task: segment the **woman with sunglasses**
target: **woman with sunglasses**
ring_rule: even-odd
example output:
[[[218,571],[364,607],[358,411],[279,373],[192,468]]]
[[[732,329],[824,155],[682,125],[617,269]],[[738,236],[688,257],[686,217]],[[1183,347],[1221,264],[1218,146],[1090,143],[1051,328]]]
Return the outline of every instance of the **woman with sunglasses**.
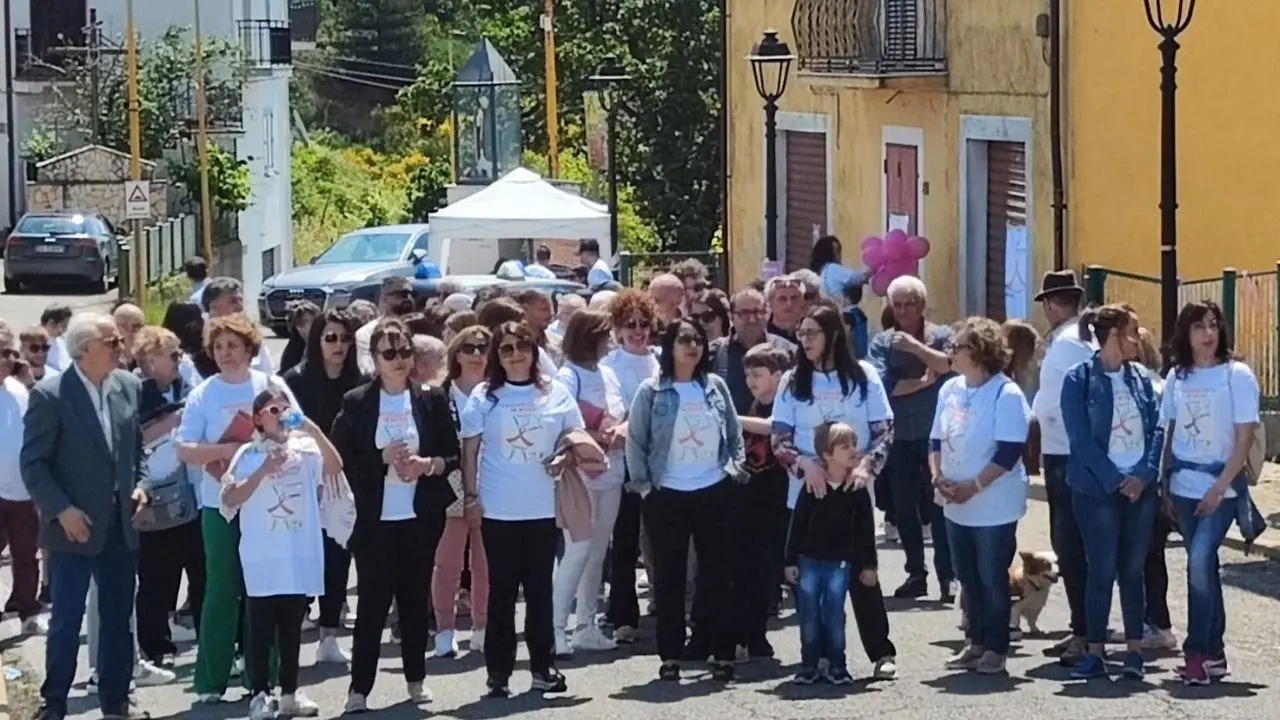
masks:
[[[488,566],[480,527],[463,518],[465,501],[461,473],[450,473],[449,480],[457,498],[446,510],[447,520],[435,556],[435,568],[432,578],[432,597],[437,629],[436,657],[454,657],[458,651],[456,638],[457,608],[464,571],[469,567],[470,582],[469,595],[472,629],[470,648],[473,652],[483,652],[489,596]],[[492,335],[488,329],[479,325],[471,325],[460,330],[449,345],[447,355],[448,375],[443,388],[450,399],[452,416],[457,432],[461,432],[460,418],[471,392],[485,379]]]
[[[564,551],[554,581],[554,612],[556,656],[568,655],[577,650],[604,651],[616,649],[616,643],[601,632],[595,620],[604,562],[621,500],[625,463],[623,452],[626,434],[626,412],[618,379],[611,369],[601,366],[600,361],[612,348],[610,315],[597,310],[588,310],[576,314],[567,325],[562,344],[565,363],[555,376],[576,398],[587,431],[610,456],[610,469],[598,477],[585,479],[591,502],[591,536],[579,542],[573,542],[566,528],[564,536]],[[576,596],[576,607],[572,609],[576,619],[571,646],[567,630],[569,615]]]
[[[490,698],[510,695],[509,682],[516,660],[515,605],[522,588],[526,605],[525,635],[534,691],[562,694],[567,689],[565,677],[554,666],[552,577],[560,533],[555,520],[555,484],[542,461],[553,453],[563,432],[585,427],[579,408],[568,389],[538,372],[540,350],[530,329],[522,323],[506,322],[497,327],[487,361],[487,381],[475,387],[462,414],[464,510],[468,522],[480,525],[487,556],[490,582],[485,653]]]
[[[894,417],[883,382],[868,362],[855,360],[840,312],[835,305],[824,302],[805,312],[796,332],[801,348],[795,369],[781,377],[771,420],[771,442],[778,462],[788,469],[791,479],[786,508],[793,511],[802,491],[819,498],[829,491],[828,479],[815,450],[815,438],[818,427],[839,421],[855,429],[860,459],[853,476],[853,486],[839,491],[870,492],[871,485],[884,468],[893,438]],[[859,577],[848,583],[851,604],[865,653],[872,664],[875,679],[893,679],[897,676],[896,647],[892,644],[887,613],[878,579],[868,585]]]
[[[330,435],[341,454],[355,500],[357,517],[350,543],[360,580],[347,713],[367,712],[367,699],[374,685],[382,636],[393,598],[400,614],[401,654],[409,701],[416,704],[430,702],[432,695],[424,683],[432,564],[446,506],[454,500],[445,477],[458,466],[458,442],[445,392],[439,389],[426,389],[409,379],[413,363],[412,337],[402,321],[390,317],[378,322],[369,339],[376,377],[346,394]]]
[[[282,378],[298,400],[298,409],[326,434],[330,432],[345,394],[366,380],[359,370],[353,348],[356,320],[347,311],[326,311],[311,322],[305,345],[305,355],[299,363],[284,373]],[[342,610],[346,602],[351,559],[351,553],[326,535],[324,539],[325,590],[319,601],[319,642],[315,662],[343,664],[349,662],[349,657],[338,644],[338,632],[342,623]]]
[[[723,291],[718,289],[711,289],[698,293],[690,303],[690,317],[698,322],[706,332],[709,341],[713,342],[728,335],[731,326],[730,322],[729,299]]]
[[[342,471],[342,459],[321,428],[295,408],[285,388],[270,388],[257,395],[251,407],[256,440],[242,447],[224,476],[219,498],[223,516],[237,519],[240,532],[238,551],[244,575],[249,636],[249,660],[251,691],[250,720],[268,720],[279,715],[310,717],[319,715],[319,707],[297,689],[302,620],[312,597],[322,592],[325,584],[324,549],[319,497],[325,479]],[[268,669],[272,646],[278,642],[280,699],[274,699]]]
[[[709,646],[713,659],[712,678],[723,681],[733,680],[735,649],[731,584],[733,557],[730,540],[730,512],[734,493],[729,478],[743,476],[744,446],[740,422],[726,383],[710,370],[706,333],[700,325],[683,319],[671,322],[663,333],[659,378],[643,381],[631,405],[625,456],[632,488],[645,496],[645,522],[655,551],[658,652],[662,662],[658,676],[664,680],[679,680],[686,631],[685,594],[691,537],[698,561],[698,601],[706,600],[699,616],[707,618]]]
[[[609,307],[617,345],[600,363],[601,367],[611,370],[618,380],[624,407],[629,410],[642,382],[658,377],[660,369],[657,350],[648,343],[657,314],[655,303],[649,294],[633,289],[624,289],[614,298]],[[613,639],[616,643],[631,643],[635,641],[639,625],[640,611],[636,588],[636,562],[641,553],[642,496],[625,486],[613,531],[607,616],[614,628]]]

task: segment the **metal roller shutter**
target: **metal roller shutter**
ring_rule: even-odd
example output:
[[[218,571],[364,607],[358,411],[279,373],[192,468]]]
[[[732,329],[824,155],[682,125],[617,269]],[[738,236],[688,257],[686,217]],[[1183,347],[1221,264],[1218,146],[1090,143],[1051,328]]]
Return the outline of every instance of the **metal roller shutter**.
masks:
[[[1027,186],[1025,148],[1021,142],[988,142],[986,297],[985,315],[1000,322],[1006,319],[1006,256],[1005,251],[1008,226],[1025,226],[1027,218]]]
[[[827,184],[826,135],[821,133],[787,131],[785,135],[786,162],[785,175],[785,260],[787,272],[808,267],[814,240],[826,231],[827,211]]]

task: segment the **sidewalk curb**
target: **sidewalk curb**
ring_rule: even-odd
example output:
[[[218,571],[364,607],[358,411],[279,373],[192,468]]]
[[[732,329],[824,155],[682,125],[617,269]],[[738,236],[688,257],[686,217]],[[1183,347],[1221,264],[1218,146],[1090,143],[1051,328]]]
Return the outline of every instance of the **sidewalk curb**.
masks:
[[[1268,560],[1280,562],[1280,537],[1274,529],[1272,533],[1259,538],[1247,551],[1245,542],[1234,526],[1223,541],[1223,545],[1232,549],[1243,553],[1247,552],[1251,557],[1260,556]],[[1047,496],[1045,487],[1038,476],[1032,476],[1029,485],[1029,498],[1036,501],[1047,503]]]

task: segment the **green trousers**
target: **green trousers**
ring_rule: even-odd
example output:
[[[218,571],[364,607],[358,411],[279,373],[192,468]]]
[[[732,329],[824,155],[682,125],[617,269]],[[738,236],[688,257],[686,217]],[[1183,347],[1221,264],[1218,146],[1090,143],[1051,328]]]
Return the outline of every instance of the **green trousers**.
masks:
[[[201,630],[198,644],[194,686],[197,695],[222,694],[227,690],[238,644],[247,647],[249,619],[243,615],[244,587],[238,549],[240,537],[238,519],[228,523],[218,510],[205,508],[201,518],[206,570],[206,585],[201,614]],[[278,666],[278,649],[273,646],[269,670],[272,686],[276,681]],[[251,689],[251,669],[247,665],[240,681],[243,688]]]

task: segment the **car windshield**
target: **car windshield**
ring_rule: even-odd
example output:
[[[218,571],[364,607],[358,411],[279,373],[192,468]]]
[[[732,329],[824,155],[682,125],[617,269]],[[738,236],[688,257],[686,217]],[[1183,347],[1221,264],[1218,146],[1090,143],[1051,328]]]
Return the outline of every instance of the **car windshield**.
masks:
[[[316,259],[315,264],[361,263],[392,262],[400,259],[411,234],[384,232],[357,232],[342,236],[329,248]]]
[[[20,221],[16,229],[16,233],[35,235],[61,235],[86,233],[89,229],[85,217],[80,215],[72,216],[27,216]]]

